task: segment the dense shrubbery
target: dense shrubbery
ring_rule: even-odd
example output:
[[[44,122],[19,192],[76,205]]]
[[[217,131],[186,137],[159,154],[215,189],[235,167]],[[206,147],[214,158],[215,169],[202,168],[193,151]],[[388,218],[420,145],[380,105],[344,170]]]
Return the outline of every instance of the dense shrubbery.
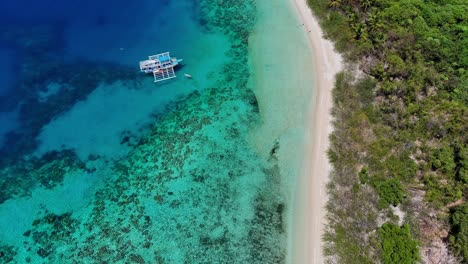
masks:
[[[402,202],[405,197],[405,192],[402,186],[400,181],[396,179],[387,179],[376,183],[375,187],[380,198],[379,204],[383,207],[385,207],[389,205],[397,206],[398,204]]]
[[[468,259],[468,203],[463,204],[463,205],[453,208],[450,221],[452,226],[451,234],[449,239],[451,246],[456,253],[462,256],[465,260]]]
[[[368,227],[376,223],[367,219],[362,226],[350,226],[351,221],[339,219],[356,217],[356,212],[372,206],[379,208],[375,215],[389,215],[388,205],[407,204],[407,213],[422,225],[429,222],[434,226],[447,230],[452,229],[450,240],[455,253],[466,257],[460,243],[464,236],[454,229],[461,214],[448,209],[466,200],[468,191],[467,105],[468,98],[468,6],[464,0],[440,0],[434,1],[412,0],[309,0],[310,5],[319,19],[326,35],[333,40],[348,61],[358,64],[365,77],[357,81],[349,71],[338,75],[334,95],[335,130],[331,137],[330,159],[336,169],[331,179],[329,214],[331,230],[325,240],[339,253],[339,247],[354,245],[359,249],[343,254],[330,252],[343,261],[361,257],[363,251],[376,251],[367,255],[378,255],[384,260],[386,255],[372,241],[372,231]],[[420,231],[417,223],[410,226],[419,235],[422,248],[431,247],[434,237],[433,229]],[[367,201],[360,204],[361,208],[356,208],[351,200],[364,195],[371,197],[373,193],[379,197],[375,202]],[[339,237],[357,236],[361,238],[345,244]],[[424,197],[424,204],[420,201],[415,195]],[[338,228],[344,234],[337,236]],[[449,221],[453,227],[446,226]],[[445,241],[446,237],[438,238]]]
[[[383,255],[383,263],[388,264],[406,264],[415,263],[419,259],[418,246],[416,241],[412,238],[408,224],[401,227],[390,223],[386,223],[379,227],[378,230],[379,244],[381,248]]]

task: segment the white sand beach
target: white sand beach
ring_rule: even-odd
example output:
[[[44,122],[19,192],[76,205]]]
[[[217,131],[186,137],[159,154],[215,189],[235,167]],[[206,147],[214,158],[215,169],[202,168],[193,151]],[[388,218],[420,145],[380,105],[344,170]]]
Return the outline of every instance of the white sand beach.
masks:
[[[324,224],[325,214],[326,192],[325,187],[330,169],[326,153],[328,146],[328,137],[331,130],[331,117],[330,112],[332,104],[331,92],[336,74],[342,68],[341,57],[335,51],[332,43],[324,39],[318,23],[304,0],[284,0],[280,1],[257,1],[258,20],[249,41],[249,52],[253,69],[252,86],[257,97],[260,110],[261,123],[253,132],[253,141],[259,152],[268,155],[271,148],[271,142],[279,141],[279,165],[283,180],[282,184],[289,189],[288,202],[293,208],[288,208],[289,216],[287,220],[288,229],[287,262],[292,264],[305,263],[322,263],[321,237]]]
[[[303,27],[313,49],[316,79],[316,95],[309,111],[308,127],[307,132],[312,139],[305,150],[302,172],[297,181],[297,191],[295,205],[295,210],[292,238],[292,250],[290,258],[291,263],[298,264],[302,263],[315,264],[324,262],[322,254],[321,239],[325,225],[326,185],[331,168],[326,154],[329,144],[329,135],[332,129],[331,123],[332,91],[336,74],[342,69],[342,60],[340,55],[335,51],[332,43],[324,39],[321,28],[312,13],[305,0],[291,0],[296,7],[297,15],[303,23]]]

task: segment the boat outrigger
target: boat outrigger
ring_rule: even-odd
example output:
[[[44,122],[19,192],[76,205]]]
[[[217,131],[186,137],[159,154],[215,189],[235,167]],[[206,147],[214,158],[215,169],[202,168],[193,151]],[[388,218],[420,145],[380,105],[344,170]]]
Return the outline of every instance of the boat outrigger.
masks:
[[[162,53],[150,56],[148,60],[140,61],[140,71],[147,73],[153,73],[154,78],[154,82],[157,82],[166,80],[171,79],[176,77],[174,70],[174,67],[178,65],[183,59],[178,59],[174,57],[171,57],[169,52]]]

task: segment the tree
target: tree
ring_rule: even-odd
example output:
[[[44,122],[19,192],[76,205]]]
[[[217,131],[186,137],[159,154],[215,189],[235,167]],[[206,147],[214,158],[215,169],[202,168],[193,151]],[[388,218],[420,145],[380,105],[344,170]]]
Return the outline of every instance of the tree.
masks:
[[[381,20],[376,13],[371,13],[373,14],[370,14],[367,20],[368,27],[370,32],[376,32],[383,28],[383,24]]]
[[[386,57],[389,68],[388,70],[391,74],[396,75],[401,75],[406,73],[406,66],[404,62],[400,56],[395,52],[390,52]]]
[[[381,207],[386,207],[389,205],[393,205],[395,206],[402,202],[405,197],[405,192],[401,183],[398,179],[391,178],[393,179],[388,179],[375,183],[375,186],[380,199],[379,202]]]
[[[343,0],[332,0],[329,2],[329,6],[332,8],[339,8],[341,4],[341,1]]]
[[[456,148],[455,155],[456,153],[455,159],[456,165],[456,179],[464,184],[468,184],[468,148],[465,146],[457,146]]]
[[[451,229],[451,233],[449,237],[449,241],[452,249],[456,254],[462,256],[466,262],[468,259],[468,203],[464,203],[464,204],[456,207],[451,210],[451,215],[450,222],[452,227]]]
[[[439,170],[446,174],[454,174],[454,170],[456,166],[454,159],[454,153],[453,149],[449,146],[445,146],[441,148],[434,151],[431,156],[431,162],[430,162],[433,170]]]
[[[360,0],[360,5],[362,9],[363,7],[364,11],[368,11],[366,10],[372,5],[373,1],[371,0]]]
[[[419,259],[419,250],[417,241],[413,239],[413,238],[410,232],[409,226],[405,224],[401,227],[390,223],[384,223],[377,231],[380,247],[382,251],[383,257],[383,263],[388,264],[407,264],[416,263]]]

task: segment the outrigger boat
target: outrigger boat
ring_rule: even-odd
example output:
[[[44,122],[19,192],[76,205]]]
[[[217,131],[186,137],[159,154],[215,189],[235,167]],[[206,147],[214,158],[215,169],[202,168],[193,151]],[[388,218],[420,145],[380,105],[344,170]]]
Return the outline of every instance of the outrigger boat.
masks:
[[[154,82],[157,82],[166,80],[171,79],[176,77],[174,70],[174,67],[178,65],[183,59],[178,59],[174,57],[171,57],[169,52],[162,53],[150,56],[148,60],[140,61],[140,71],[147,73],[153,73],[154,78]]]

